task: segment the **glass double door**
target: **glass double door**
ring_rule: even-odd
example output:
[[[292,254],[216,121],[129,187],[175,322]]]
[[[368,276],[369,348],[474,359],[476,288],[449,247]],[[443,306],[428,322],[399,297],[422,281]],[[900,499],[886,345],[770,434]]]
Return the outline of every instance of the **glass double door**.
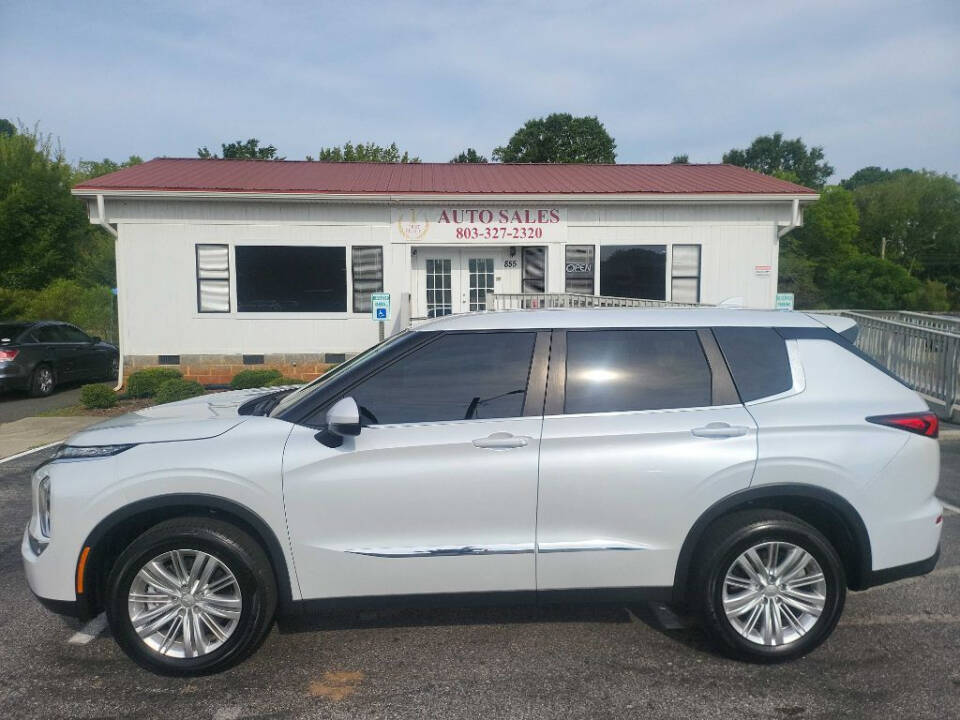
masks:
[[[496,274],[501,268],[501,252],[497,249],[445,248],[436,250],[422,249],[419,253],[421,257],[420,266],[422,285],[420,296],[422,315],[431,318],[457,313],[488,310],[488,294],[496,291]]]

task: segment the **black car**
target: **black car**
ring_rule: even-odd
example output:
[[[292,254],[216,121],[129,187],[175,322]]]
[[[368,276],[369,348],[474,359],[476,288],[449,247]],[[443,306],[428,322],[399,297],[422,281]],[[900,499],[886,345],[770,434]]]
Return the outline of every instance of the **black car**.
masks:
[[[57,384],[79,381],[116,379],[119,365],[119,351],[117,347],[90,336],[75,326],[66,323],[53,321],[21,322],[0,322],[0,390],[20,389],[29,391],[34,396],[50,395]]]

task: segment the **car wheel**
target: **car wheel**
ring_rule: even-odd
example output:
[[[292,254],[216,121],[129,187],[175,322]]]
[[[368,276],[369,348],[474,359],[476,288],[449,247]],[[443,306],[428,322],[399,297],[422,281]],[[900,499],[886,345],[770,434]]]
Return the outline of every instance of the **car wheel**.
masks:
[[[776,511],[758,510],[735,513],[716,522],[705,534],[697,564],[694,597],[705,631],[723,652],[738,659],[765,663],[780,662],[803,656],[817,647],[831,634],[842,612],[846,590],[846,579],[843,565],[834,547],[817,529],[794,516]]]
[[[50,365],[39,365],[35,368],[31,377],[30,388],[30,395],[36,397],[47,396],[52,393],[56,385],[56,377]]]
[[[118,380],[119,370],[119,357],[115,356],[111,358],[108,364],[107,376],[106,379],[112,381]]]
[[[106,613],[113,636],[129,657],[146,669],[164,675],[193,676],[219,672],[243,660],[258,647],[271,627],[277,603],[276,581],[269,561],[261,546],[246,533],[227,522],[205,518],[181,518],[162,522],[142,534],[118,557],[108,577],[106,591]]]

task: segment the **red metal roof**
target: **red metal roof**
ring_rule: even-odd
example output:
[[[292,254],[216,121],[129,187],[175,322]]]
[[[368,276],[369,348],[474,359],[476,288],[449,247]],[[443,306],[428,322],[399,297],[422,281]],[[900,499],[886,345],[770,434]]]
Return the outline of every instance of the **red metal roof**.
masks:
[[[727,194],[816,194],[814,190],[732,165],[705,165],[471,164],[428,163],[411,164],[189,159],[159,158],[84,182],[74,188],[79,191],[139,190],[144,191],[335,194],[622,194],[626,193]]]

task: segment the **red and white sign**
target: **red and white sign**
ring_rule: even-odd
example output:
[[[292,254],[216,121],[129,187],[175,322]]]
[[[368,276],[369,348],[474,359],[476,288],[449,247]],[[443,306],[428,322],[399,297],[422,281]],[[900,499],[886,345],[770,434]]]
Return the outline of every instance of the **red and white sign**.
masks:
[[[401,208],[393,210],[391,235],[394,242],[459,244],[470,243],[493,243],[502,245],[539,244],[564,241],[566,236],[566,208],[554,207],[514,207],[438,206]]]

